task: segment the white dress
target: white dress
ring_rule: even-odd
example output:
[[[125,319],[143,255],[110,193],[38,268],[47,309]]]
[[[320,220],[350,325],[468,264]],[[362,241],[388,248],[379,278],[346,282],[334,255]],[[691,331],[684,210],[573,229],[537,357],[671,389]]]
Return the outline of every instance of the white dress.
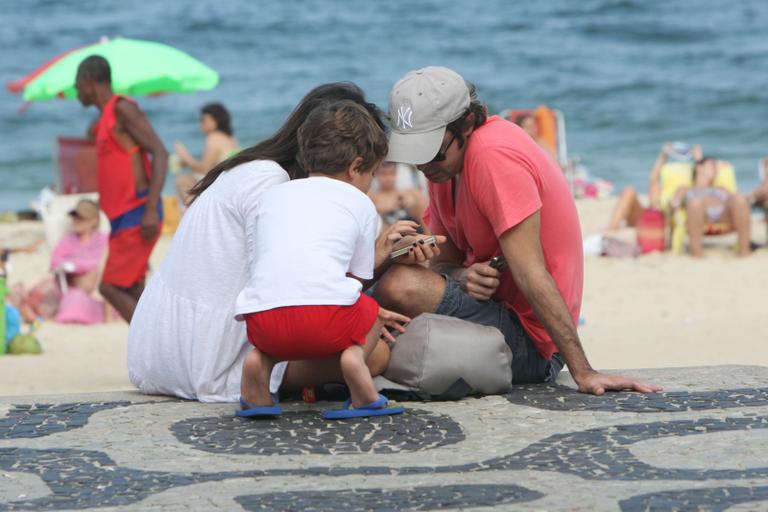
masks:
[[[149,282],[138,304],[130,326],[128,345],[128,369],[131,382],[143,393],[170,395],[207,402],[230,402],[239,400],[242,361],[251,348],[246,336],[245,323],[234,319],[236,298],[249,279],[249,268],[255,250],[253,237],[255,216],[261,194],[272,186],[289,181],[289,176],[277,163],[269,161],[251,161],[223,173],[186,211],[164,260]],[[278,385],[285,367],[284,362],[273,374],[273,390]]]

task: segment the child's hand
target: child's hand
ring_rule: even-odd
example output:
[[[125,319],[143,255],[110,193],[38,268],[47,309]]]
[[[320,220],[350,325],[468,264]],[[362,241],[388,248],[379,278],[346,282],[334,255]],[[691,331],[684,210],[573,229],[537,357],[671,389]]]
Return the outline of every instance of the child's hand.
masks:
[[[412,244],[407,254],[395,258],[395,262],[403,264],[424,264],[429,260],[440,254],[439,244],[446,242],[446,236],[434,235],[435,243],[425,243],[424,240],[429,237],[426,235],[417,235],[412,237],[405,237],[398,247],[403,247],[408,243]]]
[[[389,342],[395,342],[395,338],[387,328],[390,327],[399,332],[402,333],[406,332],[405,325],[412,320],[408,317],[394,312],[381,307],[379,307],[378,318],[384,324],[381,328],[381,338]]]
[[[377,268],[385,262],[389,257],[390,253],[394,250],[394,246],[405,237],[411,235],[416,235],[419,224],[413,221],[398,221],[381,232],[376,241],[375,267]]]

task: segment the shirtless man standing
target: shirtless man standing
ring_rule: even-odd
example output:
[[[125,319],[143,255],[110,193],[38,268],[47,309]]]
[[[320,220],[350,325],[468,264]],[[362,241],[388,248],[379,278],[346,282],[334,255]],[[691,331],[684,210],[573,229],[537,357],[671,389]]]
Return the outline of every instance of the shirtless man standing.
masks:
[[[112,93],[111,70],[108,61],[100,56],[92,55],[83,60],[77,70],[76,85],[78,98],[84,107],[95,105],[101,113],[96,129],[99,204],[111,223],[108,257],[98,291],[129,323],[144,287],[149,257],[161,232],[162,214],[161,194],[167,170],[168,153],[145,115],[132,99]]]

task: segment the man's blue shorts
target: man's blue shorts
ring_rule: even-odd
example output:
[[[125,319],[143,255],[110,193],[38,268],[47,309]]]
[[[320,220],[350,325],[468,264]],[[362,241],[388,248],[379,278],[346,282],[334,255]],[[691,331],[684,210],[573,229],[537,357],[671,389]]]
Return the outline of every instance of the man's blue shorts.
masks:
[[[458,282],[447,275],[442,275],[446,280],[446,288],[443,298],[434,313],[458,318],[482,325],[495,327],[500,330],[513,353],[512,370],[514,384],[553,382],[563,367],[564,363],[559,353],[555,353],[550,361],[545,359],[539,354],[532,340],[523,328],[516,314],[494,300],[476,300],[462,290]]]

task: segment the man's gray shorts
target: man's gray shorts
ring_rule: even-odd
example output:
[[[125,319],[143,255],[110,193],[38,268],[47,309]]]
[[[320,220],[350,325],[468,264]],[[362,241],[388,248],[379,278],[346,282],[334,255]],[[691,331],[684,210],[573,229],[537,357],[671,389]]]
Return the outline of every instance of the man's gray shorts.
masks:
[[[544,359],[539,353],[532,340],[523,328],[516,314],[495,301],[489,300],[482,301],[473,298],[463,291],[457,281],[445,274],[446,288],[444,296],[434,313],[458,318],[478,324],[495,327],[500,330],[513,354],[512,371],[514,384],[553,382],[563,367],[563,361],[560,355],[556,353],[550,360]]]

